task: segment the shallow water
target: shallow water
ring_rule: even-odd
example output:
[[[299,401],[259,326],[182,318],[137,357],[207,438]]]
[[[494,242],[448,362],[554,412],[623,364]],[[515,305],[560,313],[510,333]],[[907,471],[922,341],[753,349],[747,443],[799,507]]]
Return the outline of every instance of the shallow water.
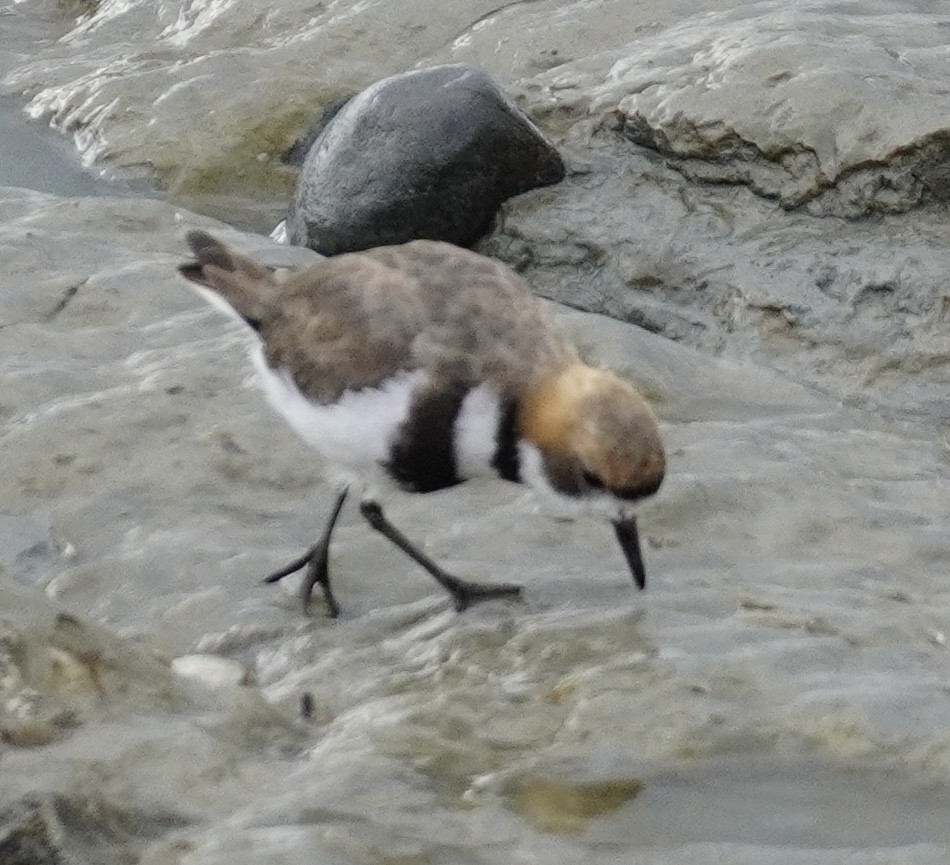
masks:
[[[517,91],[570,57],[580,64],[631,39],[612,25],[622,10],[643,40],[661,35],[693,10],[669,4],[523,3],[500,11],[451,3],[420,24],[417,3],[252,4],[106,2],[76,27],[53,5],[25,2],[5,10],[38,40],[31,51],[0,27],[7,89],[59,126],[76,129],[85,158],[165,186],[174,203],[134,198],[77,198],[86,175],[69,175],[53,196],[0,189],[0,250],[4,271],[0,329],[0,609],[33,636],[4,670],[0,738],[0,807],[28,794],[58,793],[81,806],[66,835],[92,861],[182,862],[524,862],[945,863],[949,857],[950,699],[947,492],[950,445],[936,377],[921,383],[911,363],[895,366],[885,409],[876,391],[842,405],[858,373],[834,344],[772,327],[759,351],[744,350],[760,320],[736,312],[721,333],[708,326],[696,349],[601,316],[559,311],[586,354],[631,376],[656,404],[670,448],[670,478],[641,516],[650,587],[635,593],[606,525],[550,520],[517,487],[487,482],[387,503],[392,517],[459,575],[524,582],[524,604],[491,604],[457,617],[429,580],[345,512],[333,558],[341,621],[302,617],[291,588],[260,587],[259,577],[301,552],[328,508],[331,492],[311,456],[271,414],[251,380],[244,333],[197,300],[174,276],[187,226],[222,227],[182,209],[186,201],[266,230],[282,205],[279,153],[325,99],[426,58],[480,58]],[[567,279],[602,302],[600,272],[561,233],[565,215],[622,233],[624,212],[602,213],[583,196],[562,204],[555,189],[533,199],[552,208],[513,213],[509,224],[577,259]],[[712,244],[731,210],[657,167],[639,177],[638,202],[669,192]],[[183,686],[163,662],[193,652],[223,655],[247,666],[252,685],[218,691]],[[804,256],[828,233],[870,246],[877,221],[782,222],[782,248]],[[911,340],[918,319],[938,335],[942,319],[905,276],[887,296]],[[754,240],[785,215],[740,190],[738,232]],[[912,257],[923,262],[945,215],[936,209],[888,216],[893,226],[922,226]],[[55,607],[100,623],[110,635],[44,637]],[[699,246],[677,241],[630,257],[630,273],[651,256],[686,268]],[[859,321],[828,301],[828,309],[873,342],[889,318],[869,301]],[[677,300],[683,316],[723,313],[723,302],[683,287]],[[717,4],[720,12],[775,23],[771,4]],[[276,257],[308,255],[233,232],[234,241]],[[793,380],[818,357],[821,388]],[[28,186],[37,168],[20,157],[12,164]],[[598,179],[596,159],[587,175],[576,163],[575,187]],[[15,603],[14,586],[45,591]],[[312,719],[299,718],[302,695],[312,697]],[[276,118],[267,136],[253,125],[258,117]],[[33,728],[10,726],[17,706]],[[45,662],[71,674],[39,676]]]

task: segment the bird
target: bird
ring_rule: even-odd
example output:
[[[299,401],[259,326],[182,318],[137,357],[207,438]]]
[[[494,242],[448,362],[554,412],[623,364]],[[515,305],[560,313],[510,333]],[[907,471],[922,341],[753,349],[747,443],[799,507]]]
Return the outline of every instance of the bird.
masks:
[[[644,397],[632,384],[612,372],[587,364],[524,278],[499,261],[441,241],[419,240],[334,256],[302,268],[278,273],[200,230],[190,230],[185,236],[194,258],[178,267],[180,274],[213,305],[241,321],[258,336],[252,357],[266,399],[306,443],[318,451],[339,487],[322,534],[304,554],[264,579],[269,584],[304,569],[299,595],[306,613],[318,584],[330,618],[341,614],[328,573],[331,536],[350,489],[360,489],[360,513],[369,525],[420,565],[449,593],[458,612],[487,599],[520,597],[519,584],[471,582],[448,573],[386,517],[379,492],[394,488],[421,494],[452,487],[479,475],[527,485],[542,499],[610,521],[635,584],[642,590],[647,583],[636,517],[637,504],[657,492],[665,476],[666,458],[658,421]]]

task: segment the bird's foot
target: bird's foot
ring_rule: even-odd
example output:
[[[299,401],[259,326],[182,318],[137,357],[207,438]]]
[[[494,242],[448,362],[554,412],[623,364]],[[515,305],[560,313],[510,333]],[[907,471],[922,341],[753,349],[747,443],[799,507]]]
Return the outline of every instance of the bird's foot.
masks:
[[[513,598],[520,599],[522,591],[522,586],[508,583],[489,584],[470,582],[451,576],[443,571],[442,577],[439,581],[452,596],[455,608],[458,612],[462,612],[472,605],[487,600],[506,598]]]
[[[347,486],[339,490],[330,515],[319,541],[309,548],[307,552],[284,567],[266,577],[263,582],[267,584],[275,583],[287,576],[306,567],[306,573],[299,590],[299,594],[305,615],[309,614],[310,602],[314,587],[319,584],[322,588],[328,616],[334,618],[339,616],[340,608],[333,594],[330,582],[328,564],[330,539],[347,495]]]
[[[486,584],[464,581],[446,572],[396,528],[385,516],[380,505],[372,500],[364,500],[360,506],[361,513],[372,528],[379,532],[425,569],[444,588],[451,594],[457,611],[461,612],[473,604],[490,599],[520,597],[522,587],[515,584]]]
[[[310,602],[315,585],[319,585],[322,589],[327,610],[327,614],[331,619],[339,616],[340,608],[334,596],[330,582],[328,564],[328,544],[325,539],[312,546],[307,552],[284,567],[264,578],[263,583],[272,584],[306,567],[305,575],[298,592],[305,614],[309,614]]]

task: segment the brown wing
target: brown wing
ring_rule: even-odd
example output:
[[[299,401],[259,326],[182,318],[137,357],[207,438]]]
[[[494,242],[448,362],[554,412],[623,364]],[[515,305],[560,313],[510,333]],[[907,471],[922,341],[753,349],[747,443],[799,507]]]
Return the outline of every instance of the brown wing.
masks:
[[[267,362],[271,367],[289,369],[302,392],[321,403],[335,401],[345,390],[376,386],[400,371],[415,368],[418,364],[412,353],[412,344],[418,333],[426,324],[426,311],[413,282],[404,275],[365,256],[354,254],[329,259],[291,276],[281,287],[280,314],[262,329]]]
[[[441,379],[494,384],[501,392],[514,396],[547,373],[577,360],[576,350],[552,319],[548,311],[522,278],[500,262],[444,242],[414,241],[405,245],[373,249],[364,254],[405,275],[425,310],[426,328],[420,329],[411,349],[417,365],[429,369]]]

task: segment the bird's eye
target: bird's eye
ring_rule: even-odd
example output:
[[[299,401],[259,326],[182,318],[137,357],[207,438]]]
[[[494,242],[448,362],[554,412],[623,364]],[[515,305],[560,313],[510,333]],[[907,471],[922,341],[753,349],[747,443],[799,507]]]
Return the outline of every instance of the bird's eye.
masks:
[[[605,487],[604,481],[595,473],[588,470],[585,470],[582,474],[582,478],[586,486],[591,489],[599,490]]]

